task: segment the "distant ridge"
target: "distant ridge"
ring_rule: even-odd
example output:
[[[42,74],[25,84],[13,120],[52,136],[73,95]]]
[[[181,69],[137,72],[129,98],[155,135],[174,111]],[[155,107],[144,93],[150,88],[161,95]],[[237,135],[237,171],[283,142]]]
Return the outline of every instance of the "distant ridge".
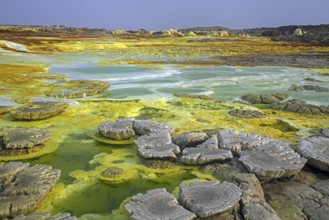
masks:
[[[225,27],[219,26],[210,26],[208,27],[197,27],[187,28],[177,30],[180,31],[184,33],[192,31],[205,31],[209,32],[214,31],[229,31],[230,29]]]

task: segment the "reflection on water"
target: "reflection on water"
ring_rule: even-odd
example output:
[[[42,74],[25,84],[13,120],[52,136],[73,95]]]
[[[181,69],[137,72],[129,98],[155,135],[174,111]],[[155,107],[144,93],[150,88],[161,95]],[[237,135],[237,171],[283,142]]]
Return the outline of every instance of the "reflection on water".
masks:
[[[60,182],[67,184],[72,182],[74,179],[68,175],[69,173],[75,170],[88,170],[89,168],[88,162],[92,159],[94,155],[101,153],[111,153],[111,147],[108,145],[92,140],[83,133],[81,134],[74,134],[68,136],[54,153],[45,155],[41,157],[29,160],[27,160],[31,165],[40,164],[46,164],[61,170]]]

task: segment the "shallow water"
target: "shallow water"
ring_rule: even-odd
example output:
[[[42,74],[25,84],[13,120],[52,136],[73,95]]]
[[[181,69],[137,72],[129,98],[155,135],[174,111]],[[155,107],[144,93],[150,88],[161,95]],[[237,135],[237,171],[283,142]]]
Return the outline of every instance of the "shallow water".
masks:
[[[238,67],[224,66],[202,67],[180,67],[169,65],[162,65],[155,69],[146,68],[142,66],[134,65],[129,65],[103,66],[98,63],[91,57],[86,57],[78,62],[56,63],[57,56],[50,70],[53,73],[64,73],[75,79],[94,79],[107,81],[111,83],[111,94],[108,98],[119,99],[142,98],[162,98],[171,97],[175,93],[182,93],[205,94],[210,95],[218,100],[227,101],[232,101],[247,93],[287,93],[293,98],[299,98],[314,104],[329,104],[328,94],[311,91],[295,92],[288,90],[292,84],[298,85],[311,84],[328,87],[329,83],[328,77],[317,74],[312,70],[298,68],[280,67]],[[303,80],[308,77],[317,79],[324,82],[310,82]]]

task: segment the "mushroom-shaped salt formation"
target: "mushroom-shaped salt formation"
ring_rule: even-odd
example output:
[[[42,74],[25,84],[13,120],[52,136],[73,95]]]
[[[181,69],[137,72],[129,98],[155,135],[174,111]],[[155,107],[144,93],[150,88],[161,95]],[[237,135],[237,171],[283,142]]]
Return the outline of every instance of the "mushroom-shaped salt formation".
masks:
[[[241,150],[250,150],[258,147],[271,142],[275,141],[277,141],[273,139],[268,137],[264,137],[259,135],[246,133],[242,132],[238,133],[237,131],[231,130],[220,130],[219,133],[220,148],[229,150],[233,153],[239,154]]]
[[[129,213],[133,219],[140,220],[166,219],[177,220],[193,220],[196,216],[192,213],[180,206],[174,196],[168,193],[165,189],[161,188],[162,189],[156,189],[148,191],[146,194],[138,194],[132,197],[132,198],[126,205],[125,203],[125,208]]]
[[[11,162],[5,165],[0,164],[0,188],[2,189],[0,192],[0,219],[2,219],[19,215],[25,215],[34,211],[50,190],[54,186],[60,175],[60,170],[54,169],[50,166],[42,165],[37,165],[30,167],[28,163],[15,162]]]
[[[329,172],[329,138],[325,137],[317,136],[319,137],[312,137],[304,139],[299,142],[298,151],[302,156],[308,159],[307,162],[310,165],[321,170]]]
[[[192,148],[185,148],[182,153],[182,157],[180,159],[183,163],[190,164],[204,164],[233,158],[231,151],[222,149],[218,149],[218,141],[216,136],[213,136],[201,144],[196,147]]]
[[[240,159],[239,159],[248,170],[250,172],[256,174],[259,179],[264,181],[268,181],[275,178],[281,178],[294,176],[296,174],[303,168],[306,162],[306,159],[302,158],[290,148],[288,143],[282,141],[280,142],[273,142],[259,147],[249,151],[242,151],[240,154]]]
[[[44,144],[50,137],[50,132],[46,130],[35,128],[18,128],[4,133],[2,137],[2,143],[0,143],[0,156],[15,156],[26,155],[40,151],[44,148]]]
[[[67,102],[55,101],[33,101],[28,103],[24,106],[19,107],[11,111],[12,115],[17,119],[24,120],[39,120],[48,118],[56,115],[64,111],[69,105]]]
[[[197,145],[202,143],[209,138],[207,134],[203,132],[186,132],[188,133],[184,133],[173,138],[173,142],[181,148],[181,150],[188,147],[194,147]]]
[[[116,140],[123,140],[128,139],[135,136],[135,132],[133,129],[133,124],[132,120],[126,120],[118,120],[114,122],[112,121],[108,121],[101,123],[98,127],[99,132],[105,137]]]
[[[139,154],[143,157],[146,158],[176,158],[176,154],[180,153],[180,148],[176,145],[172,143],[171,137],[169,132],[165,130],[157,133],[151,133],[148,135],[144,135],[138,138],[135,143],[137,144]]]
[[[157,133],[161,131],[167,131],[170,133],[174,132],[175,129],[169,125],[168,125],[164,123],[159,123],[155,121],[147,120],[134,120],[134,129],[137,134],[142,135],[146,135],[152,133]]]
[[[188,184],[181,184],[179,190],[179,202],[185,207],[197,215],[198,217],[203,218],[209,217],[218,214],[222,213],[232,208],[237,205],[239,201],[242,194],[239,187],[232,183],[226,182],[220,183],[217,181],[213,181],[209,182],[196,182]]]

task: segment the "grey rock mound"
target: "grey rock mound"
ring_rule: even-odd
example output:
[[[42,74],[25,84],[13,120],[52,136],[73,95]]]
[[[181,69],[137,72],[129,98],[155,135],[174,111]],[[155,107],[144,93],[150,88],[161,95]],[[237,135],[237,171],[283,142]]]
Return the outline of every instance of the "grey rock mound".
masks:
[[[71,216],[71,214],[69,213],[59,213],[53,216],[49,213],[43,212],[36,213],[38,212],[34,213],[32,213],[25,216],[18,216],[12,219],[15,220],[77,220],[77,217],[75,216]]]
[[[176,145],[171,143],[172,144],[167,144],[162,146],[158,146],[153,148],[144,149],[146,148],[139,148],[138,151],[139,155],[143,157],[144,158],[171,158],[175,159],[177,154],[181,153],[180,152],[180,150],[179,146]]]
[[[229,111],[229,114],[232,116],[243,118],[261,118],[266,116],[262,113],[258,111],[254,110],[245,110],[236,109]]]
[[[308,159],[307,163],[312,166],[319,169],[329,172],[329,138],[325,137],[317,136],[319,137],[313,137],[304,139],[299,142],[298,148],[298,152],[304,157]]]
[[[180,147],[172,143],[171,137],[169,132],[165,130],[157,133],[151,133],[148,135],[144,135],[138,138],[135,142],[138,148],[138,154],[144,158],[176,158],[176,154],[180,153]]]
[[[99,132],[105,137],[117,140],[124,140],[132,137],[135,136],[135,132],[133,129],[133,122],[128,120],[121,120],[114,122],[115,121],[110,121],[102,122],[98,127]]]
[[[196,182],[188,184],[181,184],[179,190],[179,202],[185,207],[197,215],[198,217],[203,218],[209,217],[226,211],[233,208],[239,201],[242,194],[239,187],[232,183],[226,182],[220,183],[216,181],[209,182]]]
[[[213,136],[207,140],[203,143],[198,145],[194,148],[185,148],[182,153],[182,157],[180,159],[183,163],[190,164],[198,165],[201,164],[205,164],[218,161],[222,161],[233,158],[231,151],[226,150],[222,149],[218,149],[218,141],[216,136]]]
[[[175,197],[167,192],[164,188],[160,189],[149,190],[146,194],[138,194],[132,197],[130,201],[125,204],[125,208],[129,213],[133,219],[138,220],[150,220],[159,219],[182,220],[193,220],[196,216],[192,213],[180,206],[177,201]]]
[[[3,139],[4,147],[8,149],[23,148],[31,148],[40,145],[44,144],[50,137],[50,132],[46,130],[34,128],[18,128],[13,130],[12,130],[7,133],[3,136]]]
[[[17,119],[24,120],[39,120],[48,118],[56,115],[64,111],[69,105],[69,104],[65,102],[55,101],[34,101],[28,103],[24,106],[22,106],[11,111],[12,115]]]
[[[261,146],[251,151],[242,151],[239,159],[248,170],[250,172],[256,174],[259,179],[266,181],[277,178],[291,177],[298,173],[304,166],[306,162],[306,159],[302,158],[290,148],[288,144],[284,142],[274,142]]]
[[[185,148],[182,153],[182,157],[180,159],[183,163],[188,164],[198,165],[210,163],[215,162],[222,161],[233,158],[231,151],[226,150],[222,149],[218,149],[200,148]]]
[[[190,147],[194,147],[197,145],[202,143],[209,138],[207,134],[203,132],[187,132],[175,137],[173,137],[173,143],[174,143],[180,147],[182,151],[185,148]]]
[[[302,114],[321,115],[329,115],[329,107],[327,106],[317,106],[309,104],[308,104],[304,101],[296,99],[293,99],[285,102],[275,103],[272,105],[271,106],[272,109],[298,113]]]
[[[146,135],[152,133],[157,133],[161,131],[167,131],[170,133],[174,132],[175,129],[169,125],[168,125],[164,123],[159,123],[155,121],[147,120],[134,120],[133,124],[134,130],[137,134],[142,135]]]
[[[161,146],[172,143],[172,140],[170,135],[168,131],[162,131],[158,133],[151,133],[148,135],[144,135],[139,137],[135,142],[138,147],[139,148],[148,149],[153,148],[159,146]]]
[[[253,220],[263,219],[272,220],[279,220],[280,218],[271,206],[267,203],[265,199],[264,194],[262,187],[257,178],[254,174],[239,173],[235,175],[235,180],[243,192],[240,203],[242,206],[242,212],[244,219]]]
[[[248,102],[252,104],[271,104],[279,102],[284,100],[288,98],[288,95],[286,94],[264,94],[260,95],[254,94],[249,94],[241,96],[241,99]]]
[[[205,149],[203,148],[210,149],[218,149],[219,144],[218,141],[217,137],[215,135],[213,136],[202,143],[196,146],[196,148],[200,148]]]
[[[49,166],[43,165],[36,165],[30,168],[28,164],[17,162],[11,162],[5,165],[0,164],[0,188],[2,189],[0,192],[0,219],[21,215],[25,215],[34,211],[35,209],[48,193],[53,186],[54,186],[60,175],[60,170],[53,169]]]
[[[246,133],[242,132],[238,132],[233,130],[220,130],[219,133],[219,140],[220,142],[219,147],[223,149],[229,150],[233,153],[239,154],[242,150],[251,150],[258,147],[277,140],[268,137],[264,137],[259,135]]]

